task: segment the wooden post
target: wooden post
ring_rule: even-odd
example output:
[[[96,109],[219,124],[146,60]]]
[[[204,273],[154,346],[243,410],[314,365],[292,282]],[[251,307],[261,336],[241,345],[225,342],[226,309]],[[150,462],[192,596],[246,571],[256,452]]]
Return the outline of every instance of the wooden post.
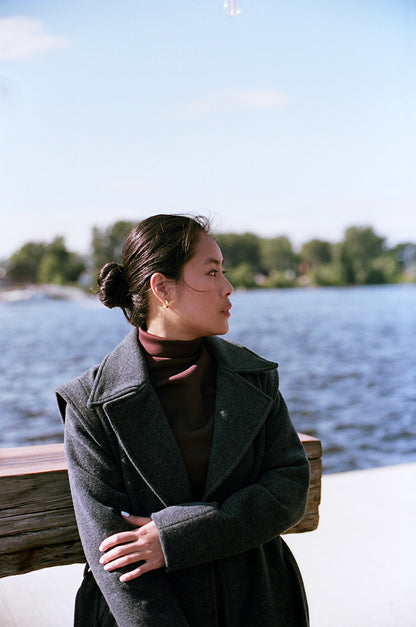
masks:
[[[8,449],[0,449],[0,577],[24,573],[51,566],[70,564],[85,561],[77,529],[70,492],[65,458],[62,444],[46,445]]]
[[[319,506],[321,499],[322,460],[322,446],[319,439],[300,433],[299,436],[303,445],[309,461],[311,473],[307,507],[306,513],[301,521],[296,525],[285,533],[298,533],[312,531],[318,527],[319,521]]]

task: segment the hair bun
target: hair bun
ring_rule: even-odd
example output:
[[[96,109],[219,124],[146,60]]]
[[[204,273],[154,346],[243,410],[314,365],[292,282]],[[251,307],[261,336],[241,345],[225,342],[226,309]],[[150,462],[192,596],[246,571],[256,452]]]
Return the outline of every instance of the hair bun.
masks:
[[[131,306],[131,294],[126,280],[123,266],[115,262],[110,262],[103,266],[98,275],[98,287],[99,285],[98,295],[101,302],[106,306],[110,308],[118,307],[125,308]]]

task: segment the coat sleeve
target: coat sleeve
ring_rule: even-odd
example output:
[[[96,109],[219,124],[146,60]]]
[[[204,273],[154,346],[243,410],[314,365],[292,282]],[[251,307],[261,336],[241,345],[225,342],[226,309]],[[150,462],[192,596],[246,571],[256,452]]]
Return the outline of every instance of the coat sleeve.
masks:
[[[288,414],[287,407],[278,389],[278,375],[276,371],[268,374],[268,388],[274,397],[274,401],[266,421],[266,443],[262,473],[256,482],[241,489],[222,502],[185,504],[168,507],[151,515],[158,528],[168,570],[174,570],[209,561],[233,556],[259,546],[273,539],[294,525],[303,517],[306,507],[309,484],[309,465],[305,452]]]
[[[86,557],[95,579],[119,627],[131,627],[141,624],[153,624],[163,627],[184,627],[188,624],[172,589],[165,570],[161,569],[147,573],[138,579],[124,584],[119,581],[120,574],[132,569],[128,567],[110,573],[105,571],[99,561],[101,554],[97,548],[106,537],[118,532],[131,530],[131,526],[120,515],[121,510],[129,511],[129,503],[113,444],[97,414],[85,407],[76,407],[68,397],[64,398],[58,393],[58,403],[65,420],[65,449],[71,490],[78,528]]]

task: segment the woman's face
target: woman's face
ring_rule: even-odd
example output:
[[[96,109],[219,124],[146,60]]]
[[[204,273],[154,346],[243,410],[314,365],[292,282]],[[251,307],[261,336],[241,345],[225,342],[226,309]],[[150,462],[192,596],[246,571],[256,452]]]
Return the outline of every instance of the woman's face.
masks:
[[[222,267],[223,261],[221,251],[217,243],[210,237],[204,234],[199,237],[193,257],[184,265],[182,276],[176,285],[175,296],[169,306],[169,313],[175,328],[175,339],[191,340],[201,336],[225,334],[228,330],[231,305],[229,297],[234,289],[224,275]]]

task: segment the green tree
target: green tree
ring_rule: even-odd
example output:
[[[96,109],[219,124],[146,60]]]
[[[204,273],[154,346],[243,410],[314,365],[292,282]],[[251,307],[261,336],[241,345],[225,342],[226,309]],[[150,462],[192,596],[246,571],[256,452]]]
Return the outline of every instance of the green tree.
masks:
[[[12,255],[7,264],[7,271],[8,277],[17,282],[24,282],[37,283],[37,277],[38,267],[47,247],[44,243],[36,242],[28,242]]]
[[[261,239],[260,244],[261,264],[262,270],[268,274],[276,271],[279,272],[286,272],[297,273],[299,260],[297,254],[293,251],[292,244],[286,236],[280,236],[272,239]]]
[[[128,221],[118,221],[104,229],[100,229],[94,226],[92,233],[92,261],[95,272],[99,270],[102,266],[111,261],[121,262],[121,258],[122,246],[125,238],[129,232],[133,227],[135,223]]]
[[[219,234],[214,237],[221,249],[224,259],[224,264],[226,268],[234,268],[242,264],[248,264],[251,272],[256,272],[260,264],[259,237],[251,233],[238,234],[230,233]]]
[[[336,261],[336,254],[337,246],[323,240],[317,239],[312,239],[302,245],[300,252],[300,269],[306,276],[309,281],[313,284],[325,286],[342,284],[342,279],[339,265]]]
[[[294,270],[287,270],[283,272],[276,270],[272,270],[269,274],[264,283],[264,287],[273,288],[286,288],[295,286],[296,275]]]
[[[348,284],[364,284],[370,276],[370,270],[375,259],[383,255],[385,251],[385,238],[378,236],[370,226],[361,227],[353,226],[346,230],[344,239],[339,248],[339,261],[344,281]]]
[[[81,257],[75,253],[68,251],[62,237],[57,237],[47,248],[46,252],[40,264],[39,271],[39,279],[43,282],[59,283],[60,284],[76,282],[85,269],[85,264]]]
[[[397,282],[400,275],[397,262],[392,255],[387,253],[372,260],[365,279],[365,284],[370,285],[393,283]]]
[[[306,262],[311,268],[329,264],[332,260],[332,246],[329,242],[318,239],[313,239],[303,244],[300,251],[300,256],[301,260]]]
[[[86,264],[83,258],[74,252],[70,252],[67,261],[66,265],[65,278],[66,281],[72,283],[78,282],[81,276],[86,270]]]
[[[53,283],[58,284],[73,283],[77,281],[82,273],[85,269],[85,264],[80,256],[67,250],[63,237],[56,237],[51,243],[45,247],[45,252],[38,266],[37,278],[40,283]]]
[[[50,244],[30,242],[24,245],[20,250],[13,254],[8,263],[8,276],[12,279],[18,282],[43,283],[52,283],[63,284],[69,282],[76,282],[85,268],[84,262],[80,256],[67,250],[64,241],[63,237],[57,237]]]
[[[339,264],[334,263],[317,266],[311,269],[309,276],[311,280],[312,284],[323,286],[340,286],[344,284],[344,279],[341,273],[341,269]]]
[[[64,268],[57,257],[53,253],[47,252],[41,259],[38,267],[37,278],[39,283],[45,283],[64,284]]]
[[[257,286],[250,264],[246,262],[242,262],[236,266],[231,267],[227,272],[227,277],[235,289],[236,288],[253,288]]]

